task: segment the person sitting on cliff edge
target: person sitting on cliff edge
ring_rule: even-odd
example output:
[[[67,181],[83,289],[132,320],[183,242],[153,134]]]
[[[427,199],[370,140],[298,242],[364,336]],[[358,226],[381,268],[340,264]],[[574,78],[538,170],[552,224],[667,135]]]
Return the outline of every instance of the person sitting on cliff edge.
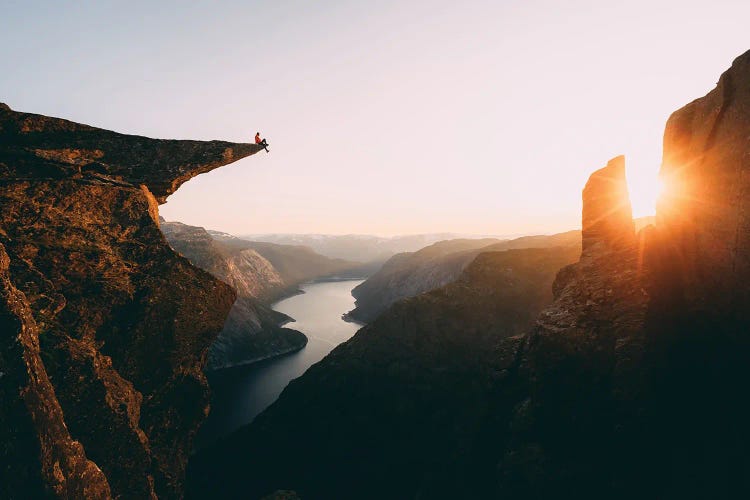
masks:
[[[256,132],[255,139],[255,143],[263,146],[265,150],[267,153],[269,152],[268,147],[268,143],[267,143],[265,138],[261,139],[260,134],[260,132]]]

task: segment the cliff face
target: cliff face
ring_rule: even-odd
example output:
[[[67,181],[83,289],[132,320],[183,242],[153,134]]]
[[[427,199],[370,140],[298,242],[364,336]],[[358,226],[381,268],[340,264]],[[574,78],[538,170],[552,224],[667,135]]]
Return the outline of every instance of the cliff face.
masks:
[[[584,222],[610,210],[609,225],[595,228],[588,246],[584,227],[584,252],[579,264],[560,273],[556,286],[558,299],[541,317],[519,356],[519,378],[507,387],[526,387],[509,412],[510,433],[502,433],[499,491],[515,498],[545,497],[573,487],[580,497],[743,498],[750,494],[747,478],[750,443],[750,405],[744,394],[750,370],[748,263],[750,259],[747,212],[750,130],[750,52],[737,58],[712,92],[677,111],[669,118],[664,135],[664,158],[660,173],[665,188],[657,207],[656,226],[641,232],[634,242],[623,204],[610,202],[589,212],[584,195]]]
[[[306,345],[307,339],[302,333],[278,326],[291,318],[273,310],[267,305],[266,300],[277,296],[289,288],[271,263],[252,249],[234,248],[213,239],[205,229],[176,222],[161,222],[161,229],[171,246],[195,265],[207,271],[232,287],[237,292],[237,299],[229,313],[221,333],[210,346],[206,369],[213,370],[248,363],[298,350]]]
[[[239,296],[261,299],[274,297],[285,290],[288,286],[270,262],[252,249],[234,249],[214,239],[205,229],[176,222],[161,221],[160,227],[169,243],[177,252],[186,257],[195,265],[209,272],[234,288]]]
[[[733,66],[721,76],[716,88],[704,97],[696,100],[674,113],[669,119],[664,137],[664,160],[659,174],[666,187],[658,207],[658,225],[670,233],[664,235],[672,242],[675,269],[670,272],[683,276],[681,300],[685,307],[699,309],[712,316],[739,315],[747,317],[750,289],[745,285],[750,277],[750,196],[750,181],[746,174],[750,149],[747,138],[750,131],[750,89],[747,84],[750,74],[750,54],[746,53],[734,60]],[[724,301],[720,310],[707,310],[716,306],[715,296],[733,296],[733,301]]]
[[[634,427],[635,402],[643,391],[644,325],[648,301],[646,272],[642,265],[641,245],[634,229],[627,189],[623,157],[618,157],[591,175],[583,191],[582,252],[578,262],[561,270],[553,285],[555,302],[544,310],[516,353],[517,357],[507,379],[500,382],[496,389],[502,397],[494,401],[492,429],[497,448],[494,452],[498,476],[491,478],[487,486],[513,498],[546,498],[573,487],[580,497],[627,495],[628,488],[635,487],[639,491],[645,476],[630,484],[617,484],[645,462],[643,457],[632,456],[621,448],[628,443],[625,437]]]
[[[171,251],[158,228],[158,204],[189,178],[257,152],[255,145],[222,142],[166,141],[124,135],[55,118],[14,112],[2,104],[0,111],[0,266],[3,299],[0,304],[2,415],[3,446],[0,450],[0,497],[28,497],[44,492],[62,497],[106,498],[110,495],[131,498],[181,495],[184,468],[192,437],[207,411],[208,392],[202,369],[209,344],[220,330],[236,296],[232,289]]]

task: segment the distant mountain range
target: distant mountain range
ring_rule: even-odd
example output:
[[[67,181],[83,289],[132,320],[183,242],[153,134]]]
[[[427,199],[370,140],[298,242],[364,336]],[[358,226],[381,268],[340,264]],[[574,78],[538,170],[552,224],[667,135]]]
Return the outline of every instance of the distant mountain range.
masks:
[[[289,245],[299,245],[306,246],[323,255],[334,258],[340,258],[363,263],[372,262],[383,262],[396,254],[406,252],[413,252],[439,241],[461,238],[467,236],[454,233],[432,233],[389,237],[367,235],[281,234],[256,234],[240,236],[244,239],[260,242],[266,242]]]
[[[239,250],[251,249],[262,255],[280,272],[287,283],[296,285],[303,282],[324,277],[345,279],[350,278],[364,278],[376,271],[379,265],[368,264],[361,260],[340,258],[322,253],[307,245],[301,244],[258,241],[250,240],[215,231],[208,230],[209,234],[228,248]]]
[[[366,323],[371,321],[397,301],[435,289],[452,282],[458,278],[466,267],[479,253],[524,248],[576,247],[580,249],[581,243],[581,230],[573,230],[552,235],[534,235],[502,240],[493,238],[473,239],[454,239],[438,242],[414,252],[407,252],[398,254],[389,259],[379,270],[354,289],[352,293],[356,300],[355,309],[347,313],[347,318]],[[637,230],[654,223],[654,217],[645,217],[634,220]]]

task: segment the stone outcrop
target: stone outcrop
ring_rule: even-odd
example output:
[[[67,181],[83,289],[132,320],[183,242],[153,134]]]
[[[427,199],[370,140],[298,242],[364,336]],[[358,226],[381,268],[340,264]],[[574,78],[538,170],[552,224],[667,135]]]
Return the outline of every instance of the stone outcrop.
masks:
[[[0,174],[0,179],[7,179],[80,178],[91,182],[98,180],[112,184],[121,183],[136,186],[145,185],[158,202],[162,203],[183,183],[194,177],[258,152],[258,145],[217,141],[160,140],[108,131],[62,119],[27,113],[14,112],[5,104],[0,109],[0,141],[6,161]]]
[[[742,498],[750,494],[746,478],[750,455],[750,407],[745,396],[745,384],[750,375],[750,350],[747,277],[750,248],[746,243],[748,194],[746,190],[750,128],[750,52],[738,57],[713,91],[671,115],[664,136],[664,159],[660,174],[665,187],[657,207],[656,227],[645,228],[634,239],[627,212],[616,193],[624,189],[624,176],[617,175],[617,186],[602,206],[590,207],[584,190],[584,247],[580,262],[561,271],[555,283],[556,302],[542,314],[518,354],[517,377],[498,389],[506,396],[497,400],[498,471],[496,493],[513,498],[544,498],[558,495],[560,491],[575,491],[578,498]],[[609,224],[596,226],[587,242],[586,220],[608,213]],[[620,168],[609,164],[607,178]],[[598,180],[599,189],[612,182]]]
[[[584,252],[590,251],[591,247],[600,244],[613,248],[631,248],[635,240],[635,230],[625,174],[625,156],[618,156],[609,161],[605,167],[594,172],[587,181],[582,194],[582,246]]]
[[[172,251],[158,228],[158,204],[189,178],[259,151],[256,145],[219,142],[160,140],[120,134],[60,119],[12,111],[7,105],[0,106],[0,311],[0,389],[2,393],[0,466],[0,496],[18,498],[52,495],[75,498],[122,498],[179,497],[182,493],[184,469],[194,433],[207,412],[208,390],[202,370],[209,344],[220,330],[236,296],[232,289]]]

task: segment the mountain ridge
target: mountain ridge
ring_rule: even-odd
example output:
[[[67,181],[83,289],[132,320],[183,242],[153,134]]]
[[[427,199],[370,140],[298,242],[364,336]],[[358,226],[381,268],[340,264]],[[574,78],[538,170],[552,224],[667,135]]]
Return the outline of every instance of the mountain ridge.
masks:
[[[352,293],[356,300],[355,308],[346,314],[346,318],[365,323],[372,321],[392,304],[403,298],[411,297],[449,283],[458,278],[465,267],[481,252],[526,248],[534,248],[560,246],[580,246],[580,229],[549,235],[527,235],[512,239],[503,240],[489,239],[460,239],[440,241],[417,251],[398,254],[386,261],[380,269],[355,288]],[[654,223],[655,217],[642,217],[634,220],[635,226],[639,229]],[[466,246],[465,250],[451,248],[451,241],[453,245]]]

